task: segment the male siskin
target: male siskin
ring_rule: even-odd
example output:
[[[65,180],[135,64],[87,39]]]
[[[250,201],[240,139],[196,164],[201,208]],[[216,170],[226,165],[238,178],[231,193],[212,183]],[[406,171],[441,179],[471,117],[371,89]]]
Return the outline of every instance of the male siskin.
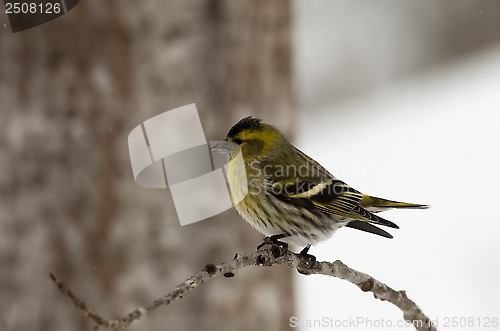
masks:
[[[233,196],[233,201],[238,212],[248,223],[265,236],[283,236],[285,241],[308,247],[329,237],[339,228],[345,226],[379,235],[388,238],[392,238],[391,234],[375,225],[398,228],[396,224],[377,215],[375,213],[393,208],[427,208],[427,205],[392,201],[363,194],[336,178],[317,162],[292,145],[278,129],[253,117],[246,117],[235,124],[229,131],[224,141],[213,147],[212,150],[227,154],[229,158],[228,169],[228,179]],[[241,199],[234,199],[235,196],[241,196]]]

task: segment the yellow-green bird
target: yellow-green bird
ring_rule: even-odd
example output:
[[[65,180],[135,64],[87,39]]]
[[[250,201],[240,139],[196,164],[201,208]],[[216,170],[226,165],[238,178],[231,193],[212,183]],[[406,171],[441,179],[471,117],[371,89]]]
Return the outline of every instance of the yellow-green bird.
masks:
[[[427,208],[427,205],[392,201],[363,194],[336,178],[317,162],[292,145],[278,129],[253,117],[246,117],[235,124],[229,131],[224,141],[214,146],[212,150],[228,154],[230,161],[228,165],[228,180],[233,196],[242,195],[241,201],[235,201],[235,208],[248,223],[265,236],[283,237],[285,241],[307,248],[331,236],[339,227],[346,226],[375,234],[392,239],[392,235],[376,226],[380,225],[395,228],[399,226],[373,213],[395,208]],[[235,162],[240,151],[243,162]]]

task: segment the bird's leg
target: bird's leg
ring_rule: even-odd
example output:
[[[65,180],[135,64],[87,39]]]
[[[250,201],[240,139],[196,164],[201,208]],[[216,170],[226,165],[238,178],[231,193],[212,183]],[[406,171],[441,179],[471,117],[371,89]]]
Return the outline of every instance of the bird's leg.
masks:
[[[307,269],[309,269],[314,265],[316,261],[316,257],[314,255],[308,254],[309,248],[310,250],[311,245],[307,245],[307,246],[302,249],[302,250],[298,255],[302,257],[305,265]]]
[[[307,254],[311,246],[309,243],[307,246],[303,248],[301,252],[298,254],[303,255],[309,255]]]
[[[281,250],[285,251],[288,250],[288,244],[278,240],[284,238],[285,238],[289,236],[289,234],[281,233],[283,234],[278,234],[267,237],[264,238],[263,242],[259,245],[257,246],[257,250],[258,250],[262,247],[267,244],[273,244],[279,246]]]

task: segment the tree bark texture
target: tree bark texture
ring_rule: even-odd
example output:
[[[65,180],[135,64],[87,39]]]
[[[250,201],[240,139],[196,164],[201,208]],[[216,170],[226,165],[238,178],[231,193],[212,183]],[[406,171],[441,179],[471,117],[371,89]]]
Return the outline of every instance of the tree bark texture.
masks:
[[[151,117],[169,109],[196,102],[208,141],[221,139],[234,122],[246,115],[260,116],[289,132],[293,122],[294,106],[291,84],[291,10],[289,1],[150,0],[146,1],[84,0],[67,14],[44,25],[14,34],[3,31],[0,35],[0,261],[0,330],[90,330],[91,324],[60,297],[48,278],[49,271],[55,272],[108,318],[117,318],[161,295],[207,263],[227,260],[237,251],[252,251],[262,238],[232,210],[197,224],[180,227],[169,190],[140,189],[134,182],[128,156],[127,135],[136,126]],[[137,330],[286,330],[294,309],[291,273],[287,268],[244,270],[232,279],[218,279],[190,296],[134,325]]]

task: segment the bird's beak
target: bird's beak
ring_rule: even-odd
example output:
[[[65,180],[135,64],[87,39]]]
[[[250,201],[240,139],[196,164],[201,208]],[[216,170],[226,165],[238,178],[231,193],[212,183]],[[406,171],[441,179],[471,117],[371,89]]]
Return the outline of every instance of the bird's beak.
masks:
[[[210,148],[210,151],[219,153],[224,154],[232,154],[232,152],[238,148],[238,145],[236,143],[225,141],[221,141],[219,142]]]

